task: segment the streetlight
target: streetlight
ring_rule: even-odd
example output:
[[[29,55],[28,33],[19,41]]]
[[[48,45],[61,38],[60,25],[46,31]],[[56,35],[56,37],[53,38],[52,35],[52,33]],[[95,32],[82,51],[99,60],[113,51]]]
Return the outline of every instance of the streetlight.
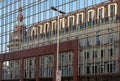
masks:
[[[51,9],[57,12],[58,12],[58,20],[57,33],[57,67],[56,65],[57,69],[58,72],[59,68],[58,70],[59,59],[59,13],[64,14],[65,14],[65,12],[57,9],[58,8],[52,7],[51,8]]]

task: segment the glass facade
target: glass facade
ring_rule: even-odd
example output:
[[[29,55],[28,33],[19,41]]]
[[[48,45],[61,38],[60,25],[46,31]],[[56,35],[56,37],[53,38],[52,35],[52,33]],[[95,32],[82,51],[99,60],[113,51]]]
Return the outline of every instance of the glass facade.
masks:
[[[2,80],[16,79],[20,79],[20,74],[21,76],[20,71],[20,60],[18,58],[18,60],[4,61],[2,64]]]
[[[119,32],[119,13],[118,9],[119,7],[118,3],[114,0],[111,3],[110,0],[9,0],[5,0],[0,3],[0,54],[3,54],[0,59],[2,70],[2,80],[20,80],[21,78],[25,80],[29,80],[33,79],[34,80],[39,78],[42,81],[54,80],[55,76],[56,64],[56,47],[55,47],[57,40],[57,34],[58,26],[59,24],[59,39],[60,43],[59,62],[59,69],[61,72],[61,81],[71,81],[76,80],[76,75],[82,81],[97,81],[97,77],[91,77],[91,75],[99,75],[100,80],[110,81],[106,77],[102,77],[98,74],[108,74],[118,74],[120,66],[119,59],[119,39],[120,41]],[[58,18],[58,13],[50,9],[51,6],[53,6],[60,10],[67,12],[64,15],[60,14]],[[5,57],[7,52],[11,54],[11,56]],[[71,44],[66,48],[65,48],[67,44]],[[17,53],[22,55],[16,56]],[[7,61],[7,58],[12,59]],[[75,40],[75,46],[73,44]],[[17,60],[11,60],[15,58]],[[103,1],[105,5],[102,4]],[[59,22],[57,21],[59,17]],[[20,74],[23,73],[23,77],[22,74]],[[83,78],[86,77],[88,78]],[[117,81],[117,77],[116,80]]]
[[[24,78],[27,79],[31,78],[35,78],[36,74],[35,76],[36,72],[35,69],[36,71],[36,58],[34,57],[28,57],[30,58],[25,58],[24,61]]]
[[[64,52],[60,53],[59,62],[59,69],[60,69],[62,74],[60,75],[65,76],[73,76],[73,72],[74,72],[73,68],[74,64],[73,61],[74,63],[74,53],[71,51],[67,51],[69,52]]]
[[[44,78],[45,77],[53,77],[54,75],[54,56],[52,55],[43,55],[45,56],[40,56],[40,77]]]
[[[99,35],[96,36],[98,37],[93,36],[89,38],[89,47],[84,40],[88,39],[86,38],[88,37],[79,40],[79,50],[80,48],[79,55],[79,74],[82,75],[94,74],[98,74],[105,73],[103,74],[110,73],[117,73],[119,69],[119,48],[117,44],[118,44],[119,37],[119,33],[114,31],[111,31],[111,32],[107,30],[101,30],[100,32],[99,30]],[[103,34],[105,35],[101,35],[101,32],[107,32],[105,33]],[[111,35],[112,33],[112,37],[111,39]]]
[[[11,38],[10,35],[12,31],[13,33],[16,27],[16,26],[21,24],[25,27],[25,31],[28,31],[29,33],[26,34],[24,39],[22,43],[23,43],[30,42],[30,38],[28,34],[30,34],[30,29],[33,24],[38,23],[42,23],[40,22],[46,21],[52,18],[57,16],[58,14],[58,13],[50,9],[51,6],[55,6],[57,9],[65,11],[66,13],[67,14],[74,11],[85,8],[85,7],[89,6],[103,2],[108,1],[106,0],[55,0],[57,1],[51,0],[29,0],[31,1],[25,0],[2,0],[4,1],[0,2],[0,33],[0,54],[3,53],[10,52],[10,51],[12,48],[10,50],[9,46],[11,46],[11,41],[10,43]],[[19,16],[18,18],[19,12],[19,8],[22,7],[22,12],[21,12],[23,16],[23,20],[20,24],[19,20]],[[20,48],[19,45],[17,45],[15,45],[19,47],[15,48],[17,50],[28,47],[28,45],[23,46],[25,47]],[[111,6],[112,12],[114,7],[112,7]],[[12,42],[17,44],[18,44],[18,43],[14,42]],[[19,41],[19,44],[22,42]],[[73,7],[74,5],[74,9]],[[20,34],[19,32],[18,34]]]

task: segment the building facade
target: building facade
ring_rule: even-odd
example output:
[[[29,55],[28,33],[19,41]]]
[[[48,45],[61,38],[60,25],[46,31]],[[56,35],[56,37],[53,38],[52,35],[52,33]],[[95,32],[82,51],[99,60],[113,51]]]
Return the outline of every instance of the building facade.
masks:
[[[61,81],[120,81],[120,33],[119,35],[120,29],[120,0],[55,0],[57,1],[51,0],[29,0],[13,0],[9,1],[5,0],[1,3],[0,29],[1,33],[0,34],[0,63],[0,81],[56,81],[57,47],[57,30],[59,24],[59,43],[60,41],[59,50],[59,69],[61,72]],[[55,6],[57,9],[62,10],[67,13],[63,15],[58,13],[50,9],[51,6]],[[59,14],[59,20],[57,19]]]

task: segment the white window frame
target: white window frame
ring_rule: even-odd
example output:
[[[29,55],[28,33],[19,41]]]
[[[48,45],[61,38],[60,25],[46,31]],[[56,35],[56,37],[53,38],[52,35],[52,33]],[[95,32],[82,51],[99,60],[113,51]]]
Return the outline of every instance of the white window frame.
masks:
[[[92,15],[92,20],[93,20],[95,13],[94,9],[90,9],[92,10],[89,10],[87,14],[88,20],[89,23],[89,14],[91,11]]]
[[[52,30],[50,31],[54,31],[53,29],[53,25],[55,22],[55,31],[57,29],[56,24],[56,20],[52,21]]]
[[[83,14],[85,13],[82,12],[80,13],[78,13],[77,16],[77,20],[76,24],[79,24],[79,15],[82,15],[82,21],[81,21],[83,24]]]
[[[32,33],[34,30],[34,35],[38,35],[38,28],[34,26],[31,28],[31,36],[33,36]]]
[[[60,23],[59,27],[60,25],[61,26],[61,22],[62,22],[62,28],[65,28],[65,18],[61,18],[60,21],[59,25]],[[60,29],[61,31],[61,27],[60,27]]]
[[[97,19],[99,19],[99,10],[102,9],[103,10],[102,13],[102,18],[104,18],[104,13],[105,15],[104,9],[105,9],[103,5],[102,7],[98,8],[97,11]]]
[[[44,27],[43,33],[45,33],[49,31],[49,23],[46,23],[45,22]],[[47,30],[46,32],[46,24],[48,25]]]
[[[69,26],[69,20],[72,16],[73,17],[73,25],[75,25],[75,16],[74,15],[70,16],[68,16],[68,28]]]
[[[111,3],[113,4],[109,4],[108,7],[108,17],[111,16],[110,13],[111,12],[110,7],[111,5],[115,5],[115,15],[117,15],[117,3]]]
[[[43,29],[42,25],[39,25],[39,31],[41,35],[43,33]]]

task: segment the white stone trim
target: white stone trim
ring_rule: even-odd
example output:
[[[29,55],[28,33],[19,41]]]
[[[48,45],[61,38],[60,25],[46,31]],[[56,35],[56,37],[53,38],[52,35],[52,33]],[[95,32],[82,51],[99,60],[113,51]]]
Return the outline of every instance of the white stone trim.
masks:
[[[73,17],[73,26],[75,23],[75,16],[74,15],[70,16],[68,16],[68,28],[69,26],[69,20],[72,16]]]
[[[55,23],[55,30],[56,28],[56,20],[52,21],[52,27],[51,31],[53,31],[53,23]]]
[[[92,12],[92,20],[93,20],[95,13],[94,9],[92,9],[87,12],[88,20],[89,22],[89,12]]]
[[[80,13],[77,14],[77,18],[76,22],[77,20],[76,24],[79,24],[79,15],[82,15],[82,21],[81,21],[83,24],[83,16],[84,18],[83,14],[85,13],[82,12]]]
[[[103,5],[102,7],[98,8],[97,11],[97,19],[99,19],[99,9],[103,9],[102,14],[102,18],[104,18],[105,10],[104,12],[105,9]]]
[[[44,26],[43,34],[44,32],[45,34],[48,30],[49,32],[49,23],[45,23]],[[48,24],[48,27],[46,32],[46,30],[46,24]]]
[[[111,5],[115,5],[115,15],[117,15],[117,3],[111,3],[113,4],[109,4],[108,7],[108,18],[110,15],[110,11],[111,13],[110,7]]]

